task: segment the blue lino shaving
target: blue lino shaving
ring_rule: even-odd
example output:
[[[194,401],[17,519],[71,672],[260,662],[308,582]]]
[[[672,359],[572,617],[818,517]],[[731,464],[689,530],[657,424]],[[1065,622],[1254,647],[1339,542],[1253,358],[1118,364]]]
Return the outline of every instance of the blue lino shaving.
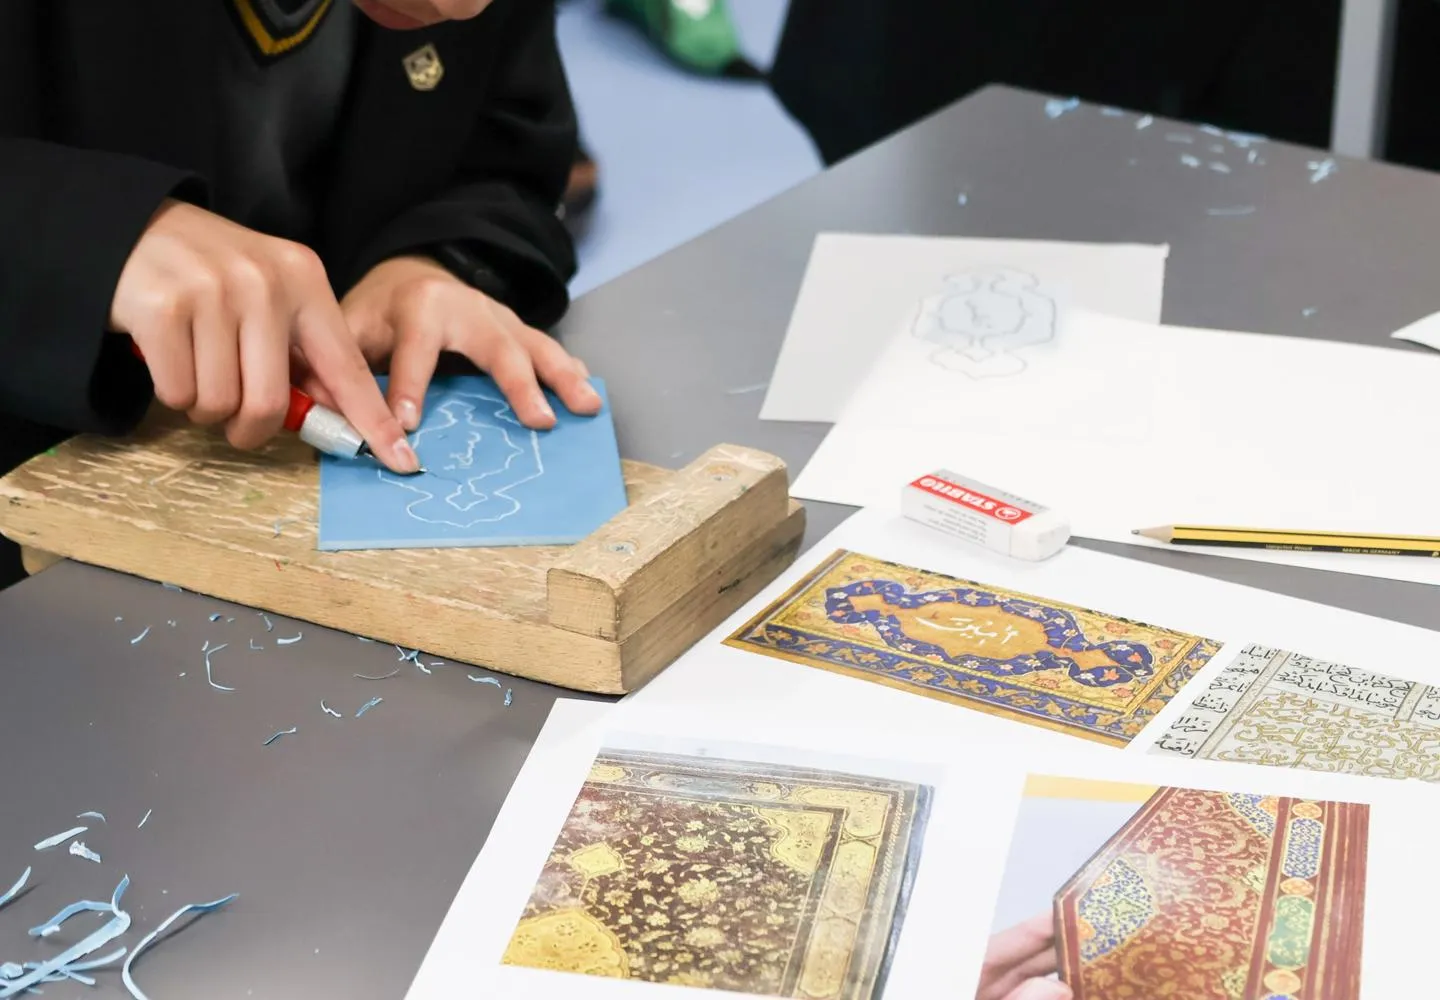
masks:
[[[1124,115],[1124,113],[1121,109],[1109,106],[1101,108],[1101,115],[1109,117],[1120,117]]]
[[[153,809],[147,810],[147,812],[137,826],[137,829],[143,828],[153,812]]]
[[[0,907],[3,907],[10,902],[17,896],[27,883],[32,873],[32,867],[27,867],[15,884],[3,894],[0,894]]]
[[[1165,140],[1174,143],[1179,143],[1190,144],[1194,142],[1194,137],[1188,134],[1182,133],[1166,133]]]
[[[428,675],[432,675],[432,671],[424,664],[417,659],[414,661],[416,666],[424,673]]]
[[[283,736],[298,733],[298,727],[293,727],[288,730],[278,731],[263,742],[262,746],[268,746],[275,742]]]
[[[94,811],[88,811],[77,815],[76,819],[96,818],[103,822],[108,822],[102,813]]]
[[[502,687],[501,683],[494,677],[480,677],[473,675],[467,675],[470,681],[483,684],[489,684],[498,688]]]
[[[1154,120],[1152,115],[1147,114],[1138,119],[1135,126],[1136,130],[1142,130],[1149,127],[1153,124]]]
[[[76,840],[71,843],[69,847],[69,854],[84,858],[98,864],[103,862],[100,855],[89,848],[81,841]]]
[[[7,979],[13,979],[23,974],[25,970],[17,963],[7,962],[0,966],[0,980]]]
[[[123,622],[123,616],[116,616],[114,619],[115,622]]]
[[[258,651],[263,651],[264,647],[256,644],[253,638],[250,641],[250,649]]]
[[[1200,167],[1200,160],[1193,155],[1185,154],[1180,157],[1181,162],[1187,167],[1196,168]]]
[[[172,628],[177,627],[178,623],[176,620],[168,620],[167,625]]]
[[[397,645],[394,647],[399,654],[399,659],[402,663],[407,660],[415,660],[419,653],[419,649],[407,650]]]
[[[358,640],[364,642],[373,642],[376,640],[358,635],[354,635]]]
[[[357,673],[353,675],[356,678],[366,680],[381,680],[393,677],[400,673],[400,668],[397,668],[390,673],[383,675],[366,675]]]
[[[137,644],[145,638],[151,630],[151,626],[146,626],[144,630],[129,641],[131,645]]]
[[[1214,136],[1222,136],[1225,134],[1222,130],[1215,126],[1210,124],[1203,124],[1199,126],[1201,131]]]
[[[1214,216],[1241,216],[1253,214],[1256,210],[1255,206],[1234,206],[1236,207],[1213,208],[1207,209],[1207,214]]]
[[[79,826],[45,839],[34,845],[34,850],[39,851],[47,850],[59,845],[73,837],[88,831],[88,826]]]
[[[1306,166],[1312,171],[1310,179],[1311,184],[1320,182],[1335,173],[1337,169],[1337,162],[1332,158],[1328,158],[1322,161],[1309,161]]]
[[[1252,164],[1257,163],[1259,158],[1256,150],[1251,149],[1247,154],[1247,160]]]
[[[507,688],[505,692],[503,703],[504,707],[511,707],[513,696],[513,689],[509,689]]]
[[[383,701],[382,697],[375,697],[360,707],[356,714],[355,718],[360,718],[369,710]]]
[[[213,623],[218,621],[224,616],[220,613],[214,613],[209,616],[209,621]]]
[[[1267,137],[1262,135],[1237,132],[1226,133],[1226,138],[1238,147],[1246,148],[1253,144],[1267,142]]]
[[[138,942],[130,953],[122,968],[122,981],[135,1000],[149,1000],[134,981],[131,971],[132,967],[141,954],[147,950],[176,920],[192,912],[202,915],[218,909],[238,898],[238,894],[232,894],[224,898],[207,903],[189,904],[179,909]]]
[[[229,692],[234,692],[234,688],[218,684],[213,680],[211,658],[213,654],[227,648],[228,644],[224,644],[211,648],[208,639],[201,651],[205,654],[205,663],[207,679],[211,686],[218,690]]]
[[[293,637],[282,637],[276,639],[276,643],[280,645],[286,645],[293,644],[299,641],[303,638],[303,632]]]
[[[273,623],[264,612],[257,612],[264,622],[265,623],[267,632],[273,631],[274,627]]]
[[[1231,173],[1231,168],[1226,164],[1219,162],[1211,162],[1208,167],[1213,171],[1225,174]]]
[[[327,706],[323,698],[320,704],[323,712],[335,718],[342,718],[342,714],[339,712]]]
[[[962,192],[958,196],[957,201],[959,206],[964,206],[968,204],[968,195]]]
[[[1052,119],[1057,119],[1067,113],[1079,107],[1080,101],[1078,97],[1072,97],[1067,99],[1050,99],[1045,102],[1044,109],[1046,116]]]
[[[1302,316],[1307,318],[1316,315],[1317,309],[1313,307],[1307,307],[1302,310]]]
[[[183,589],[177,585],[165,581],[161,586],[165,589],[177,592],[183,592]]]
[[[7,998],[31,989],[35,984],[45,981],[58,970],[72,967],[77,960],[85,957],[126,932],[131,924],[131,915],[119,908],[120,900],[129,884],[128,874],[119,883],[109,904],[87,901],[70,906],[53,920],[61,922],[79,912],[109,912],[113,918],[103,926],[63,952],[43,962],[24,975],[0,983],[0,998]],[[31,931],[32,936],[39,936],[40,927]]]

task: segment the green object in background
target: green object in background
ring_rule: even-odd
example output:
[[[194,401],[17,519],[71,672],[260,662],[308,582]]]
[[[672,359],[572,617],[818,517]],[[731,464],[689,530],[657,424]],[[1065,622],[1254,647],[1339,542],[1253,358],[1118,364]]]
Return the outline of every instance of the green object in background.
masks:
[[[606,0],[606,12],[634,23],[671,59],[688,69],[706,75],[754,78],[764,76],[740,52],[737,33],[724,0]]]

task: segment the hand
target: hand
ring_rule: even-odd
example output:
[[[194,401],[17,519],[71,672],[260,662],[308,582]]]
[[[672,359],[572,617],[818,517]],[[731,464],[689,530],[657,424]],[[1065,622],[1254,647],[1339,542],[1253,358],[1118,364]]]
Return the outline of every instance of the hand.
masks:
[[[419,257],[399,257],[378,264],[345,296],[341,304],[349,327],[372,366],[389,359],[388,399],[393,413],[408,431],[419,426],[426,389],[435,372],[442,350],[460,354],[489,374],[503,392],[521,423],[536,430],[552,428],[557,420],[539,385],[543,380],[571,412],[589,416],[599,411],[603,402],[588,381],[588,369],[546,334],[522,323],[512,310],[457,278],[434,261]]]
[[[111,308],[110,327],[131,336],[147,361],[158,401],[203,425],[223,425],[227,439],[238,448],[257,448],[282,429],[289,402],[292,360],[301,360],[334,405],[364,437],[378,458],[397,473],[418,470],[418,461],[400,425],[386,405],[364,359],[348,330],[319,259],[309,248],[254,232],[192,205],[168,200],[152,219],[123,268]]]
[[[993,936],[988,947],[975,1000],[1072,1000],[1073,994],[1069,987],[1059,981],[1047,978],[1058,971],[1053,917],[1047,912]]]

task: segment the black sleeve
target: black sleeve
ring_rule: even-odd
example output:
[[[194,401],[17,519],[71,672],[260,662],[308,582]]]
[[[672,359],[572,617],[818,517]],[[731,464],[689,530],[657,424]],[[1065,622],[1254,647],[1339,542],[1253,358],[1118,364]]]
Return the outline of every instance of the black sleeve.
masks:
[[[559,319],[569,305],[567,283],[576,269],[572,240],[557,216],[578,141],[575,109],[556,43],[554,0],[523,0],[508,7],[497,51],[503,54],[490,85],[489,96],[470,137],[455,183],[441,195],[402,213],[371,238],[336,284],[348,289],[372,267],[386,259],[405,253],[432,252],[441,244],[451,245],[446,264],[459,273],[488,271],[493,285],[482,290],[502,289],[499,296],[527,322],[544,327]],[[457,249],[472,263],[457,269],[453,263]],[[498,6],[480,17],[502,14]]]
[[[168,196],[204,199],[201,182],[180,170],[127,156],[71,148],[32,139],[0,137],[0,338],[0,412],[72,431],[122,433],[143,417],[153,390],[146,367],[132,356],[122,338],[105,335],[112,300],[123,266],[151,217]]]

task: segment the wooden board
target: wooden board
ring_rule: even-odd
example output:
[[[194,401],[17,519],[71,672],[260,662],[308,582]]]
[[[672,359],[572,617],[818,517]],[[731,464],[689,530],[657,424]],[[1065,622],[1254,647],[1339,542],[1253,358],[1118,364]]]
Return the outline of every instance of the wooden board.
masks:
[[[0,478],[0,533],[23,546],[31,573],[60,558],[75,559],[402,646],[577,690],[618,694],[637,688],[776,577],[795,558],[804,532],[804,509],[789,498],[786,468],[778,458],[752,449],[720,444],[678,472],[627,461],[624,468],[630,506],[581,543],[567,547],[317,552],[318,464],[312,450],[290,438],[255,453],[240,453],[208,433],[157,415],[128,440],[77,437]]]

